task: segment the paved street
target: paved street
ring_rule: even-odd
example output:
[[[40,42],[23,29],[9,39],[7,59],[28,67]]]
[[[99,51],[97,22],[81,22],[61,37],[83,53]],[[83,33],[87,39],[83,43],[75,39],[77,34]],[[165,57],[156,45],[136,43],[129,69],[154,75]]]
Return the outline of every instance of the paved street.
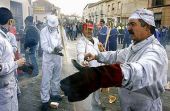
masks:
[[[33,78],[28,75],[21,75],[19,78],[19,85],[21,88],[22,94],[20,98],[19,99],[19,111],[40,111],[41,102],[40,97],[40,93],[41,75],[41,58],[39,58],[40,74],[36,77]],[[76,58],[76,49],[75,44],[76,46],[76,41],[68,41],[67,48],[67,53],[64,57],[63,62],[63,69],[62,78],[63,78],[77,71],[72,65],[70,59],[72,58]],[[105,111],[120,111],[119,102],[119,100],[117,99],[115,103],[110,104],[108,101],[108,96],[110,95],[114,95],[118,98],[117,93],[117,88],[111,88],[110,92],[108,93],[101,93],[101,99],[102,105],[105,109]],[[74,103],[70,103],[68,102],[66,97],[64,97],[64,98],[60,104],[59,103],[59,107],[57,110],[55,109],[51,109],[50,111],[74,111],[75,105]],[[164,110],[162,111],[170,111],[170,105],[169,107],[170,101],[170,91],[166,91],[162,96],[163,100],[163,106]],[[170,59],[170,45],[168,45],[167,50],[167,52],[169,56],[169,61]],[[169,70],[168,78],[170,81],[170,72]],[[117,46],[120,48],[121,46],[122,45]],[[169,68],[170,70],[170,65]],[[169,62],[170,64],[170,61]]]

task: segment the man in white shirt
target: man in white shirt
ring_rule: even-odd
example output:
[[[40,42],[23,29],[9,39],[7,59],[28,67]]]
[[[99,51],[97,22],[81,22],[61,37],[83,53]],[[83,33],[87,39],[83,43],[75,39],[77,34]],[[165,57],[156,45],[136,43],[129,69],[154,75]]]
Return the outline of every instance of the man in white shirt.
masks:
[[[101,63],[100,63],[95,60],[89,62],[85,61],[84,62],[84,58],[87,53],[98,54],[100,52],[98,47],[99,41],[97,38],[92,37],[93,28],[93,24],[87,23],[85,24],[83,24],[83,36],[78,40],[77,45],[77,59],[80,64],[85,67],[96,67],[101,65]],[[101,92],[98,90],[88,96],[86,99],[77,103],[75,103],[76,109],[78,111],[100,111],[101,109],[100,105],[101,103],[99,97],[99,93]]]
[[[124,111],[162,111],[162,103],[160,98],[161,94],[165,91],[164,87],[167,82],[168,60],[166,52],[164,48],[154,36],[155,28],[155,24],[153,12],[149,10],[145,9],[141,9],[135,11],[129,18],[128,26],[128,30],[131,35],[133,42],[129,47],[121,50],[104,52],[97,55],[91,54],[90,53],[85,56],[85,60],[90,61],[95,59],[99,62],[110,64],[111,65],[99,66],[101,67],[84,68],[79,72],[75,74],[68,77],[61,81],[61,87],[62,89],[68,97],[69,101],[78,101],[83,99],[87,97],[91,93],[95,91],[100,88],[110,87],[114,86],[115,87],[120,87],[119,91],[121,110]]]

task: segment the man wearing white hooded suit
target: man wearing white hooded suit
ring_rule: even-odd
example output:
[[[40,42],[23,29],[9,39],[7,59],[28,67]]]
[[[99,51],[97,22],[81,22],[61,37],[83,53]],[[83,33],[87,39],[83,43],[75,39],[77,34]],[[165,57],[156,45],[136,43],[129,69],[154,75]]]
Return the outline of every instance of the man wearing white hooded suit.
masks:
[[[40,38],[41,42],[41,46],[43,51],[42,68],[42,76],[41,91],[42,109],[42,111],[47,111],[48,109],[48,103],[50,99],[56,99],[54,100],[59,101],[62,99],[60,95],[60,79],[62,67],[62,54],[60,51],[62,50],[62,46],[60,33],[58,27],[59,24],[57,16],[53,15],[49,15],[48,17],[47,15],[47,23],[48,25],[41,30]]]

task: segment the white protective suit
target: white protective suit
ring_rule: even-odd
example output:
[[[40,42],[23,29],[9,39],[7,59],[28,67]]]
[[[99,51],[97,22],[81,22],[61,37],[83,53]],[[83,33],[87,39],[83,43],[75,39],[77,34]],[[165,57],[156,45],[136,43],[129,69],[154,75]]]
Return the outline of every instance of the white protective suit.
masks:
[[[14,55],[17,51],[18,51],[16,38],[14,34],[10,32],[7,32],[7,38],[11,45],[12,45]],[[19,85],[18,85],[17,86],[17,95],[20,95],[21,93],[21,91]],[[17,83],[18,84],[18,82],[17,75],[18,77],[17,73],[17,70],[14,71]],[[15,57],[14,56],[14,58],[15,58]]]
[[[11,45],[7,39],[7,35],[3,32],[0,29],[0,65],[2,65],[2,68],[0,72],[0,111],[18,111],[18,106],[17,91],[17,87],[16,80],[14,75],[14,71],[16,70],[18,66],[14,59],[13,49]]]
[[[50,95],[54,96],[56,95],[60,95],[60,79],[62,68],[62,57],[58,55],[52,53],[55,47],[60,46],[58,45],[62,46],[60,32],[57,31],[50,33],[47,26],[41,30],[40,38],[41,42],[41,46],[43,51],[42,68],[42,75],[41,92],[41,99],[43,103],[48,102],[50,98]]]
[[[124,77],[122,82],[123,88],[120,88],[119,91],[120,100],[122,111],[162,111],[162,104],[160,99],[160,95],[164,92],[164,87],[167,82],[167,78],[168,62],[167,55],[165,49],[160,44],[156,38],[153,35],[139,43],[130,45],[128,48],[117,51],[115,51],[105,52],[98,55],[98,61],[99,61],[111,64],[114,63],[122,63],[121,66],[122,72]]]
[[[10,32],[7,33],[8,38],[7,38],[11,44],[13,48],[13,52],[15,53],[18,49],[17,47],[17,43],[16,38],[14,34]]]
[[[99,42],[98,39],[94,38],[93,37],[94,43],[94,44],[84,37],[81,37],[78,42],[77,45],[77,59],[79,63],[82,63],[84,61],[84,57],[85,53],[87,53],[98,54],[99,52],[98,46]],[[85,100],[78,102],[75,103],[76,107],[76,111],[99,111],[101,110],[99,106],[100,103],[101,105],[99,98],[99,91],[97,91],[93,93],[88,96]],[[94,60],[89,62],[89,67],[96,67],[101,65],[101,63],[98,63],[97,60]]]

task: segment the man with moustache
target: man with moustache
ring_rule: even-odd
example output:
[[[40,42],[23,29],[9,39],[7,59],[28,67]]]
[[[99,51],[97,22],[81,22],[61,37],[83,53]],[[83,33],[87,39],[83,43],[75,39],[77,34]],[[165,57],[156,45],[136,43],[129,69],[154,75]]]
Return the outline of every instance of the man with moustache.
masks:
[[[85,68],[81,68],[80,72],[78,72],[66,78],[61,81],[61,87],[67,97],[69,101],[79,101],[84,99],[91,93],[95,91],[100,88],[113,87],[120,87],[118,93],[119,93],[121,109],[123,111],[162,111],[162,103],[160,98],[161,94],[165,91],[164,86],[166,85],[167,81],[168,60],[166,52],[164,48],[153,35],[155,30],[155,24],[153,12],[149,10],[145,9],[139,9],[134,12],[129,18],[128,25],[128,29],[132,39],[133,43],[127,48],[115,51],[102,52],[95,55],[90,53],[85,56],[85,60],[91,61],[92,60],[96,60],[99,62],[110,64],[106,65],[97,67]]]

